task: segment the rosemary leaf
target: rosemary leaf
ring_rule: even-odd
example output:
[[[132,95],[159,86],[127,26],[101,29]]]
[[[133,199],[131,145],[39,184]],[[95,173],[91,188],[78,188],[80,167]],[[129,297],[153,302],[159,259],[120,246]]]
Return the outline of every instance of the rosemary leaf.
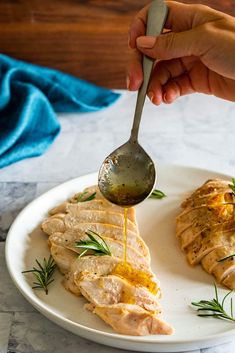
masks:
[[[233,195],[235,195],[235,178],[232,178],[232,184],[229,184],[229,186],[233,192]]]
[[[98,234],[90,230],[88,230],[85,234],[88,236],[89,240],[81,240],[78,242],[76,242],[75,247],[80,248],[85,250],[83,252],[79,254],[79,258],[80,257],[84,256],[87,252],[88,250],[92,250],[94,252],[93,255],[98,256],[108,255],[111,256],[111,253],[109,248],[107,244],[103,238]]]
[[[161,199],[167,196],[165,193],[157,189],[154,189],[150,196],[149,197],[149,198],[160,199]]]
[[[231,295],[232,291],[230,291],[223,297],[222,302],[220,302],[218,294],[218,290],[216,284],[214,283],[215,294],[215,298],[211,300],[202,300],[198,302],[193,302],[190,304],[196,307],[197,307],[198,316],[203,317],[212,317],[216,318],[235,322],[234,316],[233,313],[233,302],[231,297],[230,301],[230,314],[226,312],[224,306],[227,298]]]
[[[216,261],[218,262],[222,262],[226,260],[231,258],[231,260],[234,256],[235,258],[235,253],[232,254],[227,256]]]
[[[92,194],[86,197],[85,195],[89,193],[86,191],[87,192],[83,192],[78,196],[77,201],[78,202],[83,202],[90,201],[94,199],[96,195],[96,192],[92,193]]]
[[[43,289],[47,295],[48,293],[48,288],[49,284],[53,282],[52,276],[56,268],[56,265],[51,255],[50,255],[47,261],[45,257],[43,260],[43,264],[40,263],[37,259],[35,260],[39,268],[33,267],[33,269],[22,271],[22,273],[31,273],[35,276],[36,282],[33,282],[33,289]]]
[[[88,249],[86,249],[79,254],[79,258],[83,257],[86,253],[87,253]]]

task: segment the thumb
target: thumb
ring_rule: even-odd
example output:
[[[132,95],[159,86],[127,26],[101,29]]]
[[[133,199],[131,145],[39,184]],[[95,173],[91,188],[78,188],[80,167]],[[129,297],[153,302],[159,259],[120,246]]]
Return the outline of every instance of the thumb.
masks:
[[[168,60],[181,57],[194,55],[195,56],[200,56],[202,53],[201,42],[199,33],[194,29],[187,31],[174,33],[174,32],[167,33],[156,37],[148,36],[144,36],[138,37],[136,43],[139,50],[144,54],[152,58],[157,59],[164,60]]]

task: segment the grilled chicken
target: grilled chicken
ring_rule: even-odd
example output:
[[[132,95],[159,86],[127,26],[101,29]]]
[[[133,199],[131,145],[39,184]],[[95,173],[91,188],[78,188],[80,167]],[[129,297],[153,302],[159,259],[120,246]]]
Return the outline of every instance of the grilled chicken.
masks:
[[[181,248],[185,253],[188,261],[191,265],[195,265],[201,263],[204,269],[209,273],[215,276],[216,280],[222,284],[233,290],[235,289],[235,257],[229,255],[235,254],[235,215],[234,208],[235,204],[233,192],[229,185],[230,181],[216,180],[209,180],[199,188],[188,198],[181,205],[183,210],[176,219],[176,232]]]
[[[120,333],[130,335],[139,335],[162,334],[172,334],[172,328],[168,324],[163,321],[156,315],[142,308],[138,305],[132,304],[124,304],[121,303],[107,306],[104,305],[95,307],[93,312],[99,316],[107,323],[112,326],[114,330]]]
[[[117,332],[129,335],[170,334],[174,331],[171,326],[160,319],[159,315],[161,311],[158,301],[160,294],[160,286],[150,267],[150,256],[148,248],[139,234],[134,208],[129,208],[127,214],[127,228],[126,263],[123,258],[125,252],[123,238],[124,214],[123,208],[113,205],[103,198],[96,185],[85,189],[83,193],[79,193],[51,210],[48,217],[41,225],[42,229],[48,236],[48,242],[51,253],[60,270],[64,275],[63,284],[65,288],[77,296],[82,295],[88,300],[89,304],[85,307],[96,314],[108,324]],[[111,255],[95,256],[94,252],[90,251],[84,256],[78,257],[82,250],[76,246],[77,242],[88,240],[87,232],[91,231],[100,235],[109,248]],[[95,197],[88,201],[78,202],[82,195],[91,195],[95,193]]]

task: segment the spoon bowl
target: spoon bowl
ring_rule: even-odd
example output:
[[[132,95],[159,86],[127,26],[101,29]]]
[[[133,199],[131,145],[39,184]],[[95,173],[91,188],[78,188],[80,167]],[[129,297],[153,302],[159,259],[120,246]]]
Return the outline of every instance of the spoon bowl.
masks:
[[[111,153],[105,160],[102,165],[99,172],[98,183],[100,189],[105,198],[114,203],[124,207],[132,206],[138,204],[150,195],[154,187],[156,175],[154,163],[150,157],[138,143],[137,141],[133,142],[130,140]]]

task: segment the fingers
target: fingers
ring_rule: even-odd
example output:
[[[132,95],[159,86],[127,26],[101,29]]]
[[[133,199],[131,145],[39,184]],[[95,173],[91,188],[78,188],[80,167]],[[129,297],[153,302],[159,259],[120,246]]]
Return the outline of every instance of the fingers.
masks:
[[[203,55],[208,48],[208,43],[201,39],[203,34],[201,29],[199,26],[198,28],[182,32],[176,33],[172,32],[161,35],[157,37],[145,36],[138,37],[136,42],[137,44],[137,49],[146,55],[150,57],[155,59],[166,60],[188,56],[199,56]]]
[[[185,69],[183,65],[179,59],[175,60],[158,62],[155,66],[151,77],[152,77],[148,88],[148,95],[150,99],[154,104],[158,105],[162,103],[164,97],[165,89],[164,91],[164,86],[172,79],[177,77],[181,75],[185,72]]]
[[[192,5],[180,3],[173,1],[166,1],[169,10],[167,19],[165,24],[165,28],[174,32],[179,32],[186,31],[207,22],[220,18],[222,15],[221,13],[203,5]],[[129,33],[129,45],[132,49],[136,47],[136,39],[140,36],[145,35],[146,31],[145,26],[146,28],[147,14],[149,5],[141,10],[135,17],[130,26]]]
[[[168,104],[169,104],[175,101],[178,97],[194,93],[196,92],[192,86],[191,81],[189,74],[183,74],[182,76],[178,77],[173,80],[169,82],[164,86],[164,90],[163,101]]]
[[[142,54],[136,49],[132,49],[131,52],[130,57],[130,61],[127,70],[127,89],[131,91],[134,91],[139,89],[141,85],[143,80],[142,61]]]
[[[129,46],[133,49],[133,53],[131,55],[127,76],[127,88],[130,90],[136,90],[140,87],[142,80],[141,55],[139,55],[138,50],[144,54],[155,59],[168,60],[174,58],[194,55],[198,55],[198,56],[207,50],[207,46],[204,45],[205,41],[201,41],[201,30],[195,29],[177,33],[171,32],[166,33],[155,38],[155,37],[144,36],[145,30],[145,26],[148,8],[148,6],[141,10],[131,25],[129,35]],[[168,17],[166,26],[170,26],[175,14],[183,19],[181,29],[192,26],[191,21],[193,21],[193,14],[195,14],[195,9],[193,12],[190,6],[173,2],[167,2],[170,9],[173,9]]]
[[[153,71],[151,80],[149,86],[148,91],[148,95],[152,102],[157,105],[161,104],[163,102],[167,103],[171,103],[180,96],[196,92],[192,84],[190,76],[193,68],[197,59],[193,57],[188,57],[183,60],[179,59],[176,59],[168,61],[162,61],[157,63]]]
[[[178,98],[182,96],[190,94],[195,93],[194,87],[193,89],[189,75],[187,73],[174,79],[172,79],[163,86],[161,88],[161,96],[158,90],[158,96],[154,95],[155,96],[151,100],[153,104],[158,105],[159,105],[163,102],[167,104],[171,104],[172,103]]]
[[[220,18],[223,14],[207,6],[199,4],[184,4],[173,1],[166,1],[169,11],[167,20],[166,24],[166,28],[171,30],[174,32],[178,32],[185,31],[213,20]]]
[[[130,90],[136,90],[140,87],[142,80],[142,68],[141,66],[142,60],[141,56],[139,52],[144,54],[155,59],[169,60],[169,59],[182,57],[187,56],[195,55],[199,56],[203,51],[202,49],[204,41],[200,41],[201,32],[194,28],[193,30],[177,33],[170,32],[159,36],[157,38],[148,36],[142,36],[138,37],[136,42],[137,48],[132,50],[127,76],[127,88]]]

